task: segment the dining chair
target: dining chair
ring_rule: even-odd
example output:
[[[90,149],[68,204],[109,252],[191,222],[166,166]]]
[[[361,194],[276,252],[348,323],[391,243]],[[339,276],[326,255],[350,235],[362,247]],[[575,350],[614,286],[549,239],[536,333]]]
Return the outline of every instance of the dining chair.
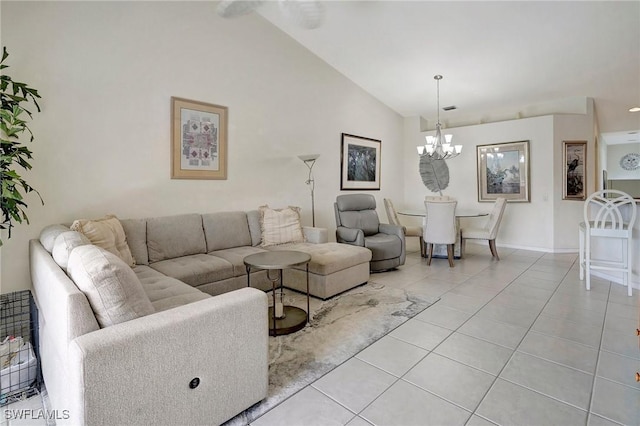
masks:
[[[454,246],[457,234],[455,211],[457,205],[457,201],[425,201],[426,215],[426,220],[423,238],[426,248],[428,257],[427,264],[430,265],[433,253],[433,244],[447,244],[447,255],[450,267],[454,267],[453,259],[454,251]]]
[[[465,243],[466,239],[473,239],[488,240],[490,250],[492,255],[496,260],[500,260],[495,243],[498,231],[506,205],[506,199],[503,197],[498,197],[495,201],[494,206],[487,220],[482,227],[476,228],[461,228],[461,255],[464,255]]]
[[[405,237],[418,237],[420,246],[421,257],[425,257],[425,251],[424,247],[423,238],[424,228],[421,226],[405,226],[401,224],[396,210],[393,203],[391,199],[385,198],[383,199],[388,219],[390,223],[402,227]]]
[[[634,200],[629,194],[616,190],[602,190],[594,193],[586,199],[583,209],[583,222],[579,224],[579,247],[580,279],[583,280],[586,271],[586,289],[590,291],[590,278],[592,270],[600,270],[622,272],[623,283],[627,288],[628,296],[632,295],[631,279],[632,269],[632,242],[633,226],[636,215],[636,205]],[[605,259],[592,257],[592,242],[596,239],[604,239],[619,239],[621,252],[620,260],[609,258]],[[618,252],[613,246],[606,246],[607,253]]]

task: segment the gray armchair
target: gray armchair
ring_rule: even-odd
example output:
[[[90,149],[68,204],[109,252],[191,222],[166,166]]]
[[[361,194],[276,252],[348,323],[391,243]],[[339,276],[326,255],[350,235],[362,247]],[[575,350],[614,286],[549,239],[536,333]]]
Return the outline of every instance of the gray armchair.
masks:
[[[337,228],[336,233],[337,242],[365,247],[371,250],[372,256],[369,269],[373,272],[388,270],[404,264],[406,255],[405,242],[405,237],[402,226],[380,223],[377,215],[375,198],[369,194],[348,194],[338,196],[334,204]]]

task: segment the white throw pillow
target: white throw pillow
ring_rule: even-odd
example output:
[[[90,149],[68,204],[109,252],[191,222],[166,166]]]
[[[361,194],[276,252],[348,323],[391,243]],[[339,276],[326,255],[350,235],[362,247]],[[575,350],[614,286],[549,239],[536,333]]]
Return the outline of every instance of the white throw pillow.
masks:
[[[117,217],[113,215],[108,215],[103,218],[95,220],[89,220],[85,219],[75,220],[71,226],[71,230],[77,231],[85,235],[92,243],[114,254],[123,260],[128,266],[134,266],[135,262],[126,240],[126,236],[123,228]]]
[[[56,262],[63,270],[67,270],[69,256],[73,249],[78,246],[91,244],[90,240],[82,234],[76,231],[67,231],[58,235],[55,239],[52,251],[52,256]]]
[[[291,243],[297,243],[305,241],[300,221],[300,208],[291,206],[283,209],[272,209],[265,205],[259,208],[262,239],[261,247]]]
[[[112,253],[94,245],[85,245],[74,248],[69,258],[68,267],[68,273],[77,286],[86,296],[101,327],[106,327],[154,313],[155,311],[139,280],[131,268],[118,257]]]

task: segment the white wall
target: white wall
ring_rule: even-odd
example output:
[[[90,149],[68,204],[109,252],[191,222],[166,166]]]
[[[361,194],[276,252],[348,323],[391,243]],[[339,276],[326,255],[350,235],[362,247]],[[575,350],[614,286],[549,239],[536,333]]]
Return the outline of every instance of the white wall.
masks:
[[[455,144],[463,144],[463,154],[447,162],[450,172],[450,185],[443,193],[456,197],[461,208],[489,211],[491,204],[477,202],[477,162],[476,149],[478,145],[526,140],[530,140],[530,203],[509,203],[500,230],[498,240],[499,245],[539,250],[557,251],[578,251],[577,226],[582,216],[582,202],[562,200],[562,158],[563,140],[584,140],[588,142],[587,168],[590,172],[587,182],[588,193],[595,191],[595,154],[593,104],[591,99],[586,99],[586,114],[559,114],[446,129],[446,133],[451,133]],[[430,132],[419,132],[419,117],[405,119],[405,160],[408,166],[405,171],[405,199],[407,207],[422,208],[423,197],[431,193],[422,183],[418,170],[419,159],[415,147],[424,143],[424,136]],[[485,219],[466,219],[467,223]]]
[[[402,118],[257,15],[228,20],[217,17],[214,2],[1,2],[1,36],[10,53],[11,76],[40,90],[43,110],[30,125],[37,138],[30,146],[34,153],[33,170],[24,176],[43,196],[46,206],[40,206],[35,196],[28,197],[31,225],[17,226],[2,250],[2,293],[28,287],[28,239],[36,237],[45,225],[112,213],[124,218],[166,215],[182,213],[253,209],[266,202],[274,207],[297,205],[303,207],[303,222],[311,224],[309,191],[305,183],[308,170],[296,155],[314,153],[322,154],[314,168],[316,179],[316,225],[334,229],[333,203],[340,187],[340,134],[344,132],[382,140],[382,190],[373,192],[382,207],[382,197],[402,193]],[[177,96],[229,107],[228,180],[170,180],[170,96]]]
[[[554,194],[554,247],[557,251],[576,250],[578,246],[578,237],[577,224],[583,221],[583,210],[584,202],[576,200],[563,200],[563,141],[587,141],[586,192],[587,196],[596,190],[596,157],[595,138],[593,124],[593,114],[581,115],[554,115],[554,159],[552,171],[555,177]],[[593,110],[593,101],[589,100],[591,113]]]

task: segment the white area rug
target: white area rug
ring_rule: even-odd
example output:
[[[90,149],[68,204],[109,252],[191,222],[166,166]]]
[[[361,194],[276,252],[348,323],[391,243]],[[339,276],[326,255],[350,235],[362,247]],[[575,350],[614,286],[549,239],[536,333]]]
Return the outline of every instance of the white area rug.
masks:
[[[386,287],[382,284],[370,283],[351,290],[326,301],[311,298],[311,322],[302,330],[286,336],[270,337],[269,389],[267,398],[229,421],[225,425],[245,425],[251,422],[281,402],[350,358],[438,300],[428,299],[423,295],[413,294],[401,289]],[[286,292],[286,304],[302,307],[306,310],[306,296],[290,290]]]

